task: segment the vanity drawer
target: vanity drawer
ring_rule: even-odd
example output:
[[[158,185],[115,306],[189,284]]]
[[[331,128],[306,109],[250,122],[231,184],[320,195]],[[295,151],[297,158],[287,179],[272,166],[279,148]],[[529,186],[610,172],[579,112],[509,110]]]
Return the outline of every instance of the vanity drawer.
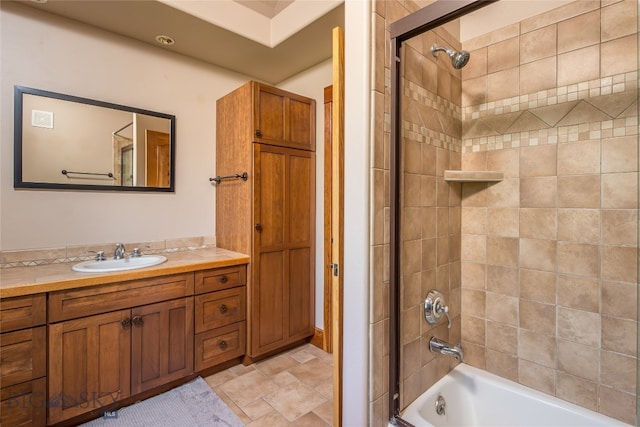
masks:
[[[246,323],[243,321],[195,335],[195,371],[200,371],[240,356],[245,355],[245,337]]]
[[[66,291],[53,292],[49,294],[48,308],[49,312],[49,323],[82,317],[150,304],[193,295],[194,283],[194,273],[189,273],[123,282],[115,284],[98,286]]]
[[[245,319],[246,315],[246,305],[245,286],[195,296],[195,332],[198,333],[231,324]]]
[[[246,266],[242,265],[241,266],[237,266],[201,271],[197,271],[195,274],[195,293],[198,294],[231,288],[244,285],[246,284]]]
[[[5,332],[38,326],[46,323],[46,301],[45,294],[37,294],[21,297],[9,298],[0,300],[0,332]]]
[[[4,387],[17,384],[41,377],[46,376],[46,326],[39,327],[1,334],[0,341],[0,384]]]
[[[46,410],[47,406],[46,395],[46,378],[39,379],[16,385],[2,388],[0,392],[0,425],[7,426],[23,426],[44,427],[46,424]]]

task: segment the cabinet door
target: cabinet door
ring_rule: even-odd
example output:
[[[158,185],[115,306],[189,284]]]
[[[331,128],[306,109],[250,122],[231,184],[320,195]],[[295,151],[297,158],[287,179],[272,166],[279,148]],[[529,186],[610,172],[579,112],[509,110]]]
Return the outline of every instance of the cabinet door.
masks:
[[[46,410],[47,406],[46,397],[46,377],[34,380],[7,387],[3,387],[0,391],[0,425],[14,427],[44,427],[46,424]]]
[[[194,316],[193,311],[193,297],[188,297],[135,308],[131,310],[132,314],[132,342],[131,355],[132,359],[131,378],[132,393],[136,394],[177,379],[190,375],[193,371]]]
[[[52,424],[105,406],[130,395],[130,331],[128,322],[130,310],[113,312],[49,325],[49,423]]]
[[[315,158],[312,152],[255,144],[254,162],[254,217],[256,224],[253,257],[253,280],[251,288],[251,343],[250,356],[255,357],[313,334],[314,314],[314,250],[313,246],[315,197]]]
[[[315,147],[315,101],[312,99],[258,83],[254,83],[254,140],[257,142],[314,151]]]
[[[288,336],[290,343],[314,334],[315,318],[315,274],[314,270],[315,260],[314,242],[315,224],[315,154],[295,150],[289,157],[288,173],[289,177],[288,190],[288,249],[287,253],[288,261],[288,287],[287,292]]]

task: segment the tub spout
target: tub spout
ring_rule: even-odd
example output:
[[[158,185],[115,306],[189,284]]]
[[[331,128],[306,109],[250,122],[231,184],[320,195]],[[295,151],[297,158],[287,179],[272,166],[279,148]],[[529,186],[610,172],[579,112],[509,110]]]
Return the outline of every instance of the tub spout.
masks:
[[[434,337],[432,337],[429,342],[429,348],[431,352],[438,352],[442,354],[454,357],[458,361],[462,361],[464,356],[461,344],[455,346],[451,346],[444,342]]]

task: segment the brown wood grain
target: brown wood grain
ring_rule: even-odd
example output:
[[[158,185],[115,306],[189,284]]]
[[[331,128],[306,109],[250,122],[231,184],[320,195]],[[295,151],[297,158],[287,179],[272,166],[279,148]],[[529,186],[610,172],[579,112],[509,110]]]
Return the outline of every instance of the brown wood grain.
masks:
[[[12,385],[46,376],[46,326],[36,327],[2,334],[0,342],[0,383],[3,388]]]
[[[312,151],[315,151],[315,100],[277,88],[258,83],[253,81],[253,130],[254,142]]]
[[[236,358],[245,354],[246,338],[246,323],[242,321],[218,328],[202,333],[196,335],[195,340],[195,370],[198,372]]]
[[[50,404],[48,417],[50,425],[93,410],[121,399],[127,398],[130,394],[131,345],[130,328],[122,327],[122,321],[130,317],[130,310],[122,310],[114,312],[56,323],[49,326],[49,377],[49,386],[48,399]]]
[[[195,294],[199,294],[219,290],[227,289],[233,287],[246,285],[247,278],[246,275],[246,266],[242,265],[232,267],[217,269],[200,271],[195,273]]]
[[[46,320],[46,294],[37,294],[0,300],[0,332],[6,332],[45,324]]]
[[[345,54],[345,37],[343,28],[335,27],[332,33],[333,102],[332,117],[332,218],[332,254],[333,262],[339,264],[340,269],[344,270],[344,255],[343,251],[344,229],[343,219],[344,215],[344,121],[345,107],[344,90],[345,74],[344,70]],[[344,280],[341,270],[338,275],[332,275],[332,335],[333,357],[333,426],[338,427],[342,426],[342,406],[343,338]]]
[[[314,332],[315,228],[315,110],[315,100],[255,82],[249,82],[217,101],[216,175],[227,175],[247,171],[249,179],[246,183],[239,180],[226,181],[216,186],[216,240],[219,245],[251,255],[251,262],[247,270],[247,361],[264,355],[286,346],[302,336],[312,336]],[[291,264],[290,255],[292,250],[301,250],[308,259]],[[290,301],[295,301],[296,307],[291,311]],[[294,313],[295,322],[291,320],[289,313]]]
[[[331,263],[332,265],[331,224],[332,179],[332,117],[333,87],[329,86],[324,89],[324,212],[324,229],[323,233],[324,245],[323,267],[324,273],[323,295],[324,299],[323,304],[323,320],[324,328],[322,336],[321,348],[330,353],[332,352],[332,272]]]
[[[187,273],[178,275],[131,281],[116,284],[84,288],[76,290],[53,292],[49,294],[48,312],[49,322],[54,322],[96,314],[110,311],[153,303],[186,296],[193,295],[194,289],[194,273]]]
[[[245,320],[246,316],[246,306],[245,287],[237,287],[229,289],[196,296],[195,301],[195,332],[198,333],[213,329],[233,323]]]
[[[46,378],[41,378],[12,386],[3,387],[0,392],[0,425],[4,426],[19,427],[44,427],[46,424]]]
[[[193,370],[193,349],[194,331],[193,296],[134,308],[131,313],[133,324],[131,328],[131,389],[133,394],[139,393],[191,374]],[[139,327],[135,323],[135,319],[139,315],[143,323]]]

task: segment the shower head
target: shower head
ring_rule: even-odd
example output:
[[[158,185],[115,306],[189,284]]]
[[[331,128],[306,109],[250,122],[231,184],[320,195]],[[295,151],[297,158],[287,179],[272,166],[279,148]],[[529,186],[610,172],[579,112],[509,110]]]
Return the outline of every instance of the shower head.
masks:
[[[464,50],[458,51],[442,46],[438,46],[434,44],[431,48],[431,51],[434,57],[437,56],[437,51],[443,51],[451,58],[452,66],[456,69],[460,69],[464,67],[468,62],[470,58],[470,53]]]

